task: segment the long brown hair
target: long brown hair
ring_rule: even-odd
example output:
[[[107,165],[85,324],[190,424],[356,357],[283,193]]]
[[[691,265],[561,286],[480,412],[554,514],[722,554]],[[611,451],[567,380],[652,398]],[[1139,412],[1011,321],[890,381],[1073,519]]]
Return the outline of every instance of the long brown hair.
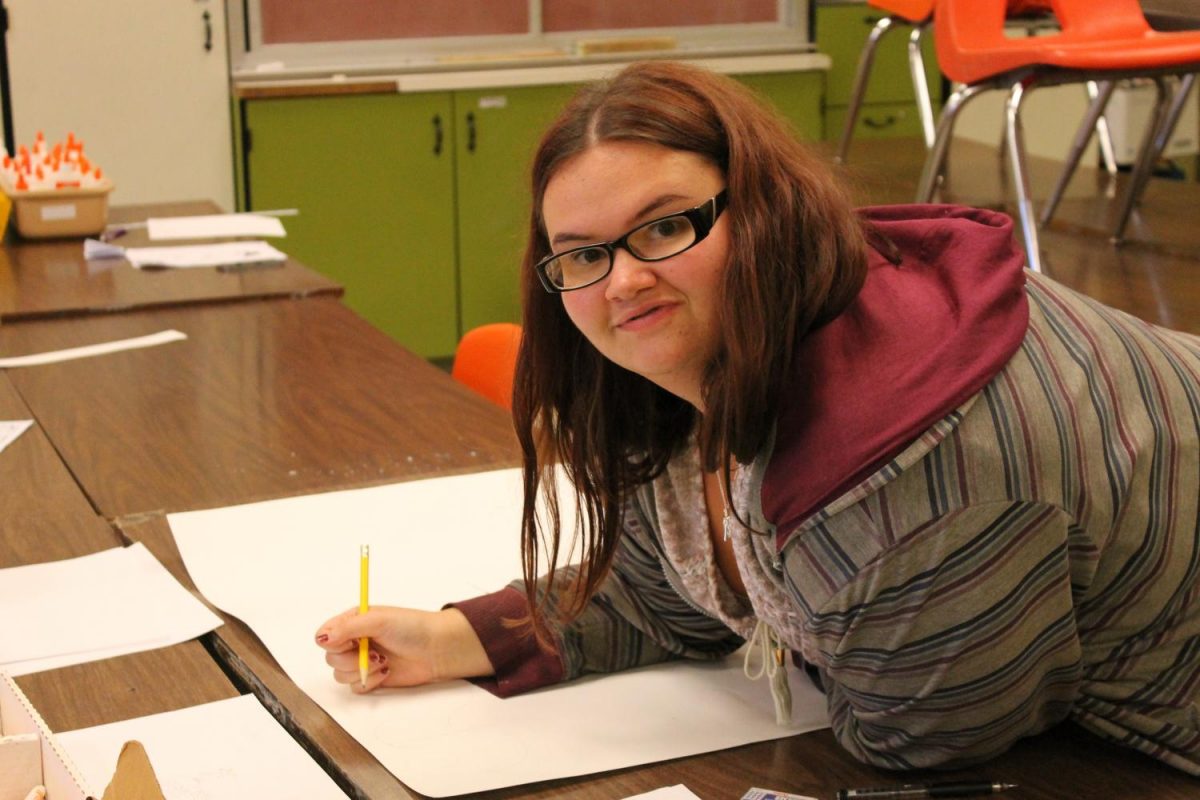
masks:
[[[553,607],[560,622],[578,615],[610,569],[620,536],[622,505],[634,488],[654,478],[696,431],[705,470],[721,469],[728,489],[730,458],[748,463],[764,445],[774,423],[798,340],[842,311],[859,292],[866,272],[866,242],[857,214],[821,160],[799,143],[787,125],[737,82],[695,67],[669,62],[647,62],[630,65],[612,79],[582,88],[544,135],[532,164],[532,211],[523,268],[524,329],[515,378],[513,410],[524,466],[523,569],[529,605],[540,636],[545,613]],[[647,142],[704,156],[724,172],[728,191],[729,262],[725,271],[718,351],[703,375],[703,416],[683,400],[604,358],[569,320],[560,298],[543,290],[533,266],[551,252],[541,212],[547,183],[568,160],[597,143],[614,140]],[[579,544],[580,568],[562,598],[555,567],[564,539],[554,485],[555,465],[561,466],[573,485],[578,524],[569,541]],[[537,584],[545,555],[546,589],[539,599]],[[549,512],[541,524],[536,510],[540,493]]]

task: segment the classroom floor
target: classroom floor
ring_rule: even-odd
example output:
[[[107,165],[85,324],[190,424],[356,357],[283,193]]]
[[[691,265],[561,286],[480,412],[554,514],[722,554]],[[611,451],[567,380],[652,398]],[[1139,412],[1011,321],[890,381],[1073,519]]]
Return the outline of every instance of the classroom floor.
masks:
[[[1108,231],[1128,174],[1109,175],[1101,170],[1080,168],[1049,227],[1040,231],[1045,274],[1105,303],[1160,325],[1200,334],[1200,205],[1200,183],[1153,178],[1127,228],[1127,242],[1119,247],[1108,243]],[[925,153],[920,139],[854,141],[844,172],[859,204],[912,202]],[[1016,215],[1002,154],[997,148],[957,140],[950,153],[948,176],[938,200],[1003,209]],[[1057,163],[1031,158],[1030,169],[1035,208],[1039,208],[1059,172]]]

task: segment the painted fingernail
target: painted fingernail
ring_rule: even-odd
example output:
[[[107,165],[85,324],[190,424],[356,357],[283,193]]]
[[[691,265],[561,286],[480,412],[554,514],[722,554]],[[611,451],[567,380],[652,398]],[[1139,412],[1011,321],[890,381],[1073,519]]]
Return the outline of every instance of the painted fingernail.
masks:
[[[328,634],[323,633],[316,636],[316,643],[323,644],[327,642],[329,638]]]
[[[385,667],[380,670],[380,674],[386,679],[390,674],[390,668]]]
[[[369,651],[369,660],[373,663],[382,663],[382,656],[376,651]]]

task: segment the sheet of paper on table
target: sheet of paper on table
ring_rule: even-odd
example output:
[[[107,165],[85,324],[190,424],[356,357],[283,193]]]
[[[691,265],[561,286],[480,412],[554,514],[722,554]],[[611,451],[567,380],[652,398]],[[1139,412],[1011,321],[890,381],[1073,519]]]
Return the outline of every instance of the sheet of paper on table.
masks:
[[[180,643],[201,635],[221,625],[222,621],[184,588],[140,543],[126,548],[114,548],[78,558],[0,569],[0,619],[4,620],[5,635],[0,638],[0,668],[11,675],[21,675]]]
[[[320,622],[357,604],[359,544],[371,545],[371,604],[437,609],[446,602],[500,589],[520,573],[519,532],[521,488],[518,470],[506,470],[262,502],[234,507],[169,515],[168,519],[191,577],[208,601],[248,623],[293,680],[404,783],[421,794],[439,797],[602,771],[722,749],[828,726],[824,698],[805,677],[792,670],[793,724],[785,728],[776,725],[768,685],[744,678],[740,653],[718,663],[675,662],[612,675],[589,678],[502,700],[464,681],[357,696],[335,682],[312,638]]]
[[[220,267],[283,264],[287,255],[263,241],[239,241],[213,244],[126,248],[124,254],[133,266],[140,269],[151,268],[187,268]]]
[[[33,424],[33,420],[0,420],[0,453],[29,428]]]
[[[153,218],[147,220],[147,236],[153,241],[167,240],[241,237],[283,237],[287,234],[281,221],[278,217],[249,213]]]
[[[197,706],[59,734],[54,737],[71,758],[94,796],[99,798],[112,777],[122,745],[129,740],[141,741],[165,797],[175,800],[228,800],[232,798],[294,798],[298,800],[343,800],[347,797],[251,694]]]
[[[188,339],[185,333],[175,330],[166,330],[153,334],[59,350],[18,356],[0,357],[0,368],[13,368],[43,365],[125,351],[150,347]]]

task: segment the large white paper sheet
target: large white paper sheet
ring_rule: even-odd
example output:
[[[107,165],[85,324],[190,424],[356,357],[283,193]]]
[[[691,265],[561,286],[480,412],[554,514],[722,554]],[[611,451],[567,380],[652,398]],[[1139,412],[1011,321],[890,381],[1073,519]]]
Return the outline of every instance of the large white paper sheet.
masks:
[[[33,424],[33,420],[5,420],[0,422],[0,453],[13,442]]]
[[[176,330],[166,330],[154,334],[84,346],[21,356],[0,357],[0,368],[11,368],[41,365],[108,354],[127,350],[151,347],[187,339],[186,334]]]
[[[181,268],[260,266],[270,264],[281,264],[287,259],[285,254],[263,241],[240,241],[201,245],[185,245],[158,247],[127,248],[123,254],[135,268]]]
[[[179,710],[59,734],[55,737],[78,767],[90,792],[99,798],[112,777],[123,744],[133,739],[142,743],[165,796],[174,800],[229,800],[233,798],[271,798],[303,800],[344,800],[346,795],[271,716],[251,694]]]
[[[147,219],[148,236],[151,240],[194,239],[242,236],[269,237],[282,237],[287,236],[282,223],[277,217],[248,213],[158,218]]]
[[[0,569],[0,619],[4,620],[5,635],[0,638],[0,668],[14,676],[181,643],[203,634],[222,624],[221,620],[179,584],[142,544],[137,544],[72,559]]]
[[[740,654],[715,664],[679,662],[573,682],[502,701],[465,681],[357,696],[335,682],[312,638],[321,621],[357,604],[359,544],[370,544],[372,604],[438,609],[446,602],[496,590],[519,574],[520,478],[514,469],[169,515],[168,519],[191,577],[210,602],[243,620],[257,633],[291,678],[408,786],[425,795],[440,797],[613,769],[731,747],[825,727],[828,723],[824,700],[805,677],[793,673],[794,721],[790,729],[776,726],[768,685],[744,678]]]

